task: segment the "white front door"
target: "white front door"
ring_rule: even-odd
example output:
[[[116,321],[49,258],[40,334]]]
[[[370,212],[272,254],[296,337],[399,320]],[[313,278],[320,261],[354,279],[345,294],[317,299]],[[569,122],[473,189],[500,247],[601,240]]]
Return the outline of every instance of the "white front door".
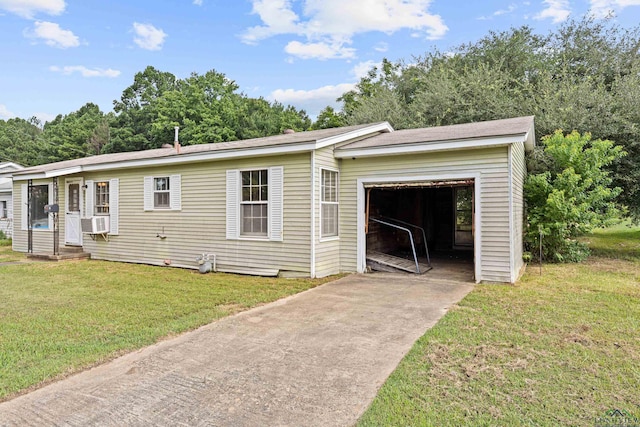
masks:
[[[82,245],[82,239],[81,224],[80,220],[81,216],[82,196],[82,179],[76,179],[68,179],[65,181],[66,185],[65,210],[65,244],[70,245]]]

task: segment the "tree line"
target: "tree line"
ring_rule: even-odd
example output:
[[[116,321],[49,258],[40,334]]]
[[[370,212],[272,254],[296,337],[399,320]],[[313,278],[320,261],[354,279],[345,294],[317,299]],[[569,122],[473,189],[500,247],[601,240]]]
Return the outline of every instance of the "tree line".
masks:
[[[567,22],[547,35],[535,34],[528,25],[502,32],[490,32],[475,43],[464,44],[444,53],[436,50],[408,61],[393,62],[385,60],[359,81],[355,89],[342,95],[343,108],[340,112],[328,107],[319,114],[317,126],[339,126],[388,120],[395,129],[436,126],[531,115],[535,115],[535,130],[539,148],[529,159],[529,173],[534,174],[554,170],[558,167],[544,150],[546,136],[553,135],[558,128],[568,134],[575,130],[593,140],[611,141],[624,151],[602,165],[610,177],[618,204],[627,207],[630,215],[640,221],[640,26],[629,29],[622,28],[613,21],[585,18]]]
[[[136,74],[132,84],[124,90],[120,99],[114,101],[113,112],[105,113],[95,104],[89,102],[76,111],[65,115],[61,114],[51,121],[42,124],[37,118],[0,120],[0,161],[12,161],[27,166],[72,159],[91,155],[159,148],[165,143],[173,143],[173,130],[176,125],[181,127],[180,139],[182,145],[187,145],[254,138],[278,134],[287,129],[301,131],[310,129],[312,122],[305,111],[261,98],[251,98],[240,92],[238,85],[223,74],[213,70],[201,75],[194,73],[184,79],[178,79],[172,74],[150,66]]]

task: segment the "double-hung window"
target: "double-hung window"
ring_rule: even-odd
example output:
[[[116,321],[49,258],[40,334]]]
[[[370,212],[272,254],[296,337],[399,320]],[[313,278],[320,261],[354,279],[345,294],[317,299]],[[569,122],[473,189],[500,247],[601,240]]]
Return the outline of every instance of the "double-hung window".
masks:
[[[95,184],[95,202],[94,207],[96,215],[105,215],[109,214],[109,181],[96,181]]]
[[[181,192],[181,175],[161,175],[157,176],[144,176],[144,211],[179,211],[182,209]]]
[[[170,208],[170,179],[167,175],[167,177],[154,177],[154,209]]]
[[[247,170],[241,170],[235,169],[226,171],[226,233],[227,239],[253,239],[275,241],[283,241],[284,205],[284,169],[281,165],[266,168]]]
[[[241,227],[240,234],[246,236],[268,236],[268,196],[269,192],[268,175],[268,171],[264,169],[262,170],[241,171],[241,222],[240,220]]]
[[[338,172],[324,169],[321,172],[321,238],[338,237]]]
[[[109,216],[109,235],[119,235],[119,177],[106,180],[86,180],[85,183],[86,192],[84,196],[85,205],[83,217],[90,217],[96,215],[105,216]],[[82,213],[82,206],[77,207]]]

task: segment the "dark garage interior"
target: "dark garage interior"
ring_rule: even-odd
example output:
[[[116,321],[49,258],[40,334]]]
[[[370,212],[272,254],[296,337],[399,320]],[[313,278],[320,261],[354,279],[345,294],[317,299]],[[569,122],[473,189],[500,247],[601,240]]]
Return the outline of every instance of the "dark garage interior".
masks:
[[[366,239],[367,263],[372,270],[392,271],[401,270],[421,273],[430,270],[432,260],[435,265],[445,260],[473,266],[474,201],[473,192],[473,180],[458,181],[391,184],[376,184],[366,189]],[[414,260],[414,248],[420,264],[417,272]],[[412,248],[410,236],[407,230],[409,230],[414,243]],[[427,248],[423,245],[426,236]],[[408,268],[398,267],[402,264]],[[400,259],[409,260],[403,263]]]

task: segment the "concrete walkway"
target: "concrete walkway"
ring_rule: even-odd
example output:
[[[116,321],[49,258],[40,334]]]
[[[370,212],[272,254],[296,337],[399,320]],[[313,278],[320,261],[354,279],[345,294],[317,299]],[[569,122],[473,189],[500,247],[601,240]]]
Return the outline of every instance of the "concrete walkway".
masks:
[[[353,275],[285,299],[229,317],[178,337],[129,354],[110,362],[60,381],[0,405],[0,426],[7,426],[124,426],[162,425],[167,426],[345,426],[353,424],[370,404],[378,389],[419,337],[473,288],[473,284],[427,274],[420,276],[379,273],[367,275]]]

